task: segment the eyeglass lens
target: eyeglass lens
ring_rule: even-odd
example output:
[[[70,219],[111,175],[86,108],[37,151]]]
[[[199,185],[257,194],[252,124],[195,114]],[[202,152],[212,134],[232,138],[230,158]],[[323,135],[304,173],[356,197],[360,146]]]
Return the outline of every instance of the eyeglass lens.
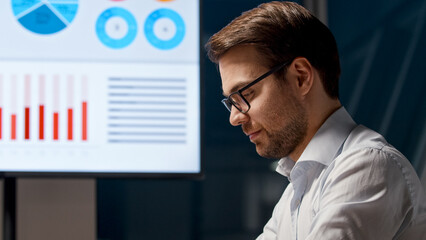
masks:
[[[249,110],[249,106],[247,102],[244,100],[240,94],[240,93],[237,92],[232,94],[227,98],[229,99],[225,99],[222,101],[226,108],[230,111],[232,110],[232,106],[235,106],[238,110],[242,112],[246,112]]]

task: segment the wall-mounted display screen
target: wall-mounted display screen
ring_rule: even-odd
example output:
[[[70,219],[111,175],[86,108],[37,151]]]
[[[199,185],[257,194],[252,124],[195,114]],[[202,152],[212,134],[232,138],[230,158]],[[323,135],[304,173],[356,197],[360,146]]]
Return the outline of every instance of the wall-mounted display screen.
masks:
[[[0,38],[0,171],[7,174],[22,173],[88,173],[125,174],[197,174],[201,173],[200,154],[200,2],[195,0],[9,0],[0,2],[0,26],[3,33]]]

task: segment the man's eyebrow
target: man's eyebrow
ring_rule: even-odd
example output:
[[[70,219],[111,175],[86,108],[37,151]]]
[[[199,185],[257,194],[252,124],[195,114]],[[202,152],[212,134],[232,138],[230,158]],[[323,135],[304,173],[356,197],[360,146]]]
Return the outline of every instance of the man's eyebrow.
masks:
[[[235,85],[230,89],[230,93],[228,94],[227,95],[224,91],[222,94],[223,96],[227,97],[232,93],[239,90],[240,89],[244,87],[250,83],[251,82],[244,82],[246,81],[242,82],[244,81],[240,82]]]

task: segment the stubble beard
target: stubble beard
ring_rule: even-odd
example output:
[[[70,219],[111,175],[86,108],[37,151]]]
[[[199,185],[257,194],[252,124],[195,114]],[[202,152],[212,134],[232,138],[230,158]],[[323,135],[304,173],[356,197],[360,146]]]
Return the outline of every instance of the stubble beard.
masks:
[[[287,156],[294,151],[297,146],[303,141],[307,133],[308,124],[306,111],[302,106],[296,103],[295,106],[296,107],[294,112],[288,116],[288,123],[283,126],[277,130],[271,131],[265,131],[268,139],[267,143],[262,145],[256,146],[260,156],[267,158],[275,159],[279,159]]]

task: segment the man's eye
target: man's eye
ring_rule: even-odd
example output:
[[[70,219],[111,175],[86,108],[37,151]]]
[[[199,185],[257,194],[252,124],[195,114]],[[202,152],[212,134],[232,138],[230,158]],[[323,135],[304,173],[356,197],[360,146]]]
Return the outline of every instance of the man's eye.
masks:
[[[253,93],[253,91],[247,91],[243,93],[243,97],[246,98],[250,97]]]

